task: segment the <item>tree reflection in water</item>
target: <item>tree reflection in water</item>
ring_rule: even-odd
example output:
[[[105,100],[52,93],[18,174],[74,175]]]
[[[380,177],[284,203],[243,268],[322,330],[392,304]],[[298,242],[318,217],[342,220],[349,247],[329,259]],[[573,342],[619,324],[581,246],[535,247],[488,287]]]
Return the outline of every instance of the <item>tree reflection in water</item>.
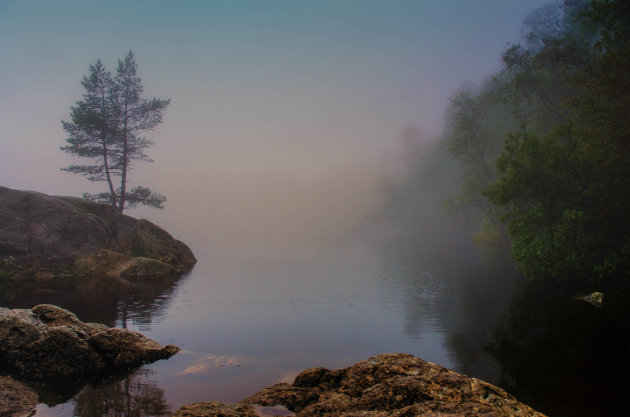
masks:
[[[136,417],[153,416],[157,417],[170,415],[171,411],[165,398],[164,391],[158,387],[158,383],[149,377],[155,373],[150,370],[141,368],[128,376],[115,382],[106,381],[101,385],[94,387],[90,385],[86,386],[73,398],[74,408],[74,416],[79,417],[105,416],[110,417]]]
[[[486,380],[504,388],[522,401],[545,413],[555,416],[613,416],[626,414],[624,400],[628,388],[627,376],[630,372],[630,313],[627,307],[630,303],[630,297],[624,293],[606,292],[604,308],[597,308],[574,298],[571,292],[548,285],[536,285],[525,282],[513,265],[509,252],[500,248],[481,248],[458,242],[433,242],[426,244],[408,244],[392,252],[395,258],[386,263],[397,270],[383,271],[385,291],[395,292],[404,305],[405,331],[410,337],[419,337],[430,325],[444,333],[447,349],[457,371]]]
[[[457,371],[491,381],[499,381],[502,374],[499,362],[483,349],[492,342],[493,329],[504,325],[509,311],[509,302],[521,277],[511,260],[507,247],[481,248],[464,241],[454,239],[428,242],[407,242],[389,252],[386,264],[392,270],[383,270],[381,274],[384,278],[383,290],[389,293],[393,304],[400,303],[404,307],[405,332],[409,337],[420,338],[426,329],[443,332],[449,357],[453,362]]]

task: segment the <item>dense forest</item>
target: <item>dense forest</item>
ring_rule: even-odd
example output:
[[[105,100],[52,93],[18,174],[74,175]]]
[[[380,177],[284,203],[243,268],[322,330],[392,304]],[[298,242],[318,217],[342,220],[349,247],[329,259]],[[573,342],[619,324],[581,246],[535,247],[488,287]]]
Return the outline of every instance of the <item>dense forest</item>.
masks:
[[[407,128],[403,134],[406,151],[406,176],[400,181],[387,181],[384,187],[387,197],[386,215],[400,224],[411,234],[465,235],[483,244],[509,242],[515,261],[528,278],[558,283],[567,287],[616,287],[626,284],[630,261],[630,137],[630,3],[622,0],[566,0],[561,3],[553,3],[533,11],[523,20],[521,42],[508,45],[502,55],[502,69],[478,86],[462,88],[451,96],[443,134],[437,140],[423,140],[417,129]]]

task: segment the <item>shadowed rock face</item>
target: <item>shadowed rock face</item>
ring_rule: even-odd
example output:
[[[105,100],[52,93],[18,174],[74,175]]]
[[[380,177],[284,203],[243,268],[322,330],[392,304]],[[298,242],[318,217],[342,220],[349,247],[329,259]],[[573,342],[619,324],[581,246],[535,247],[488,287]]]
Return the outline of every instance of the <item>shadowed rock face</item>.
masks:
[[[34,192],[14,190],[0,186],[0,274],[12,277],[41,277],[103,275],[129,277],[171,275],[192,268],[196,260],[190,249],[165,231],[148,221],[117,214],[110,206],[72,197],[56,197]]]
[[[544,417],[540,414],[501,389],[482,381],[462,375],[407,354],[383,354],[340,370],[331,370],[323,368],[315,368],[304,371],[297,376],[293,384],[277,384],[262,390],[237,404],[209,403],[199,403],[183,407],[175,413],[173,417],[207,417],[211,416],[242,417],[265,415],[264,407],[283,405],[294,414],[287,413],[282,415],[295,415],[299,417],[322,416],[335,417],[436,416],[471,416],[484,415],[491,416]]]
[[[158,343],[138,333],[118,328],[111,328],[101,324],[83,323],[72,313],[53,305],[41,304],[29,310],[0,308],[0,370],[21,379],[30,380],[49,380],[90,375],[108,371],[125,371],[146,363],[168,358],[179,351],[177,347],[170,345],[163,347]]]

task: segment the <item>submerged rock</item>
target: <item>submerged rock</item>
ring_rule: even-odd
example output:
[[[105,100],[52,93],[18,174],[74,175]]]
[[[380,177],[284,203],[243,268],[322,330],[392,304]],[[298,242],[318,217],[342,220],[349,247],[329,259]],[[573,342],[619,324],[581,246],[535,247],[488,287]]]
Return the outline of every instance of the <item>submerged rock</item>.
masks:
[[[191,250],[164,230],[146,220],[138,220],[126,215],[118,215],[111,206],[73,197],[56,197],[34,192],[14,190],[0,186],[0,277],[29,277],[46,278],[60,276],[92,276],[99,275],[124,276],[171,275],[192,268],[196,260]]]
[[[604,294],[600,292],[594,292],[580,299],[596,307],[602,307],[603,305]]]
[[[41,304],[29,310],[0,308],[0,369],[20,379],[33,380],[41,380],[91,375],[102,372],[129,370],[142,364],[168,358],[180,350],[171,344],[165,347],[141,334],[124,329],[112,328],[102,324],[85,323],[81,321],[71,312],[53,305]]]
[[[343,417],[360,416],[364,417],[407,416],[469,416],[484,415],[491,416],[544,417],[541,413],[520,402],[500,388],[480,380],[462,375],[442,367],[407,354],[383,354],[340,370],[331,370],[324,368],[314,368],[304,371],[297,376],[293,384],[280,383],[264,389],[236,404],[212,403],[198,403],[181,408],[173,417],[199,417],[222,416],[228,417],[264,415],[265,407],[283,406],[297,417]]]
[[[32,411],[38,403],[38,396],[36,392],[24,384],[10,377],[4,376],[0,376],[0,417],[27,417],[32,415]]]

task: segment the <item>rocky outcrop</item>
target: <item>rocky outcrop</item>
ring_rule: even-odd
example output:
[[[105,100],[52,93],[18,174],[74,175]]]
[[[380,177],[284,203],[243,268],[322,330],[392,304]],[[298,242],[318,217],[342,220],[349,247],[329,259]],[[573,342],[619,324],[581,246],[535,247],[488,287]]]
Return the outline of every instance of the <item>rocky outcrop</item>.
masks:
[[[32,411],[38,403],[38,396],[36,392],[24,384],[10,377],[4,376],[0,376],[0,417],[27,417],[33,415]]]
[[[125,215],[118,215],[111,206],[73,197],[56,197],[34,192],[13,190],[0,186],[0,277],[17,277],[93,276],[102,275],[130,277],[151,276],[169,276],[192,268],[196,260],[191,250],[164,230],[146,220],[138,220]]]
[[[377,417],[394,416],[398,417],[417,416],[491,416],[544,417],[540,413],[521,403],[502,389],[483,381],[465,376],[407,354],[383,354],[340,370],[331,370],[323,368],[308,369],[297,376],[293,384],[276,384],[249,397],[237,404],[211,403],[198,403],[183,407],[175,413],[173,417],[207,417],[211,416],[244,417],[267,415],[294,415],[300,417]],[[270,414],[266,407],[275,407]]]
[[[24,380],[49,380],[98,374],[104,372],[125,371],[146,363],[168,358],[180,350],[175,346],[169,345],[165,347],[154,341],[138,333],[123,329],[109,327],[102,324],[84,323],[69,311],[53,305],[41,304],[29,310],[0,308],[0,371]]]

